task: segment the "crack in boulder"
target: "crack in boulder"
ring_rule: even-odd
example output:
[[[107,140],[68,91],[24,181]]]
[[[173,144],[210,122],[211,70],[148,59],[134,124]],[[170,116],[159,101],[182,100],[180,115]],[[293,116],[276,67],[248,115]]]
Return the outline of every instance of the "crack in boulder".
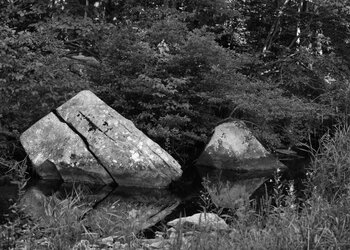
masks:
[[[79,93],[36,123],[21,135],[21,142],[29,153],[32,161],[38,166],[48,158],[55,164],[64,181],[72,181],[110,184],[115,183],[119,186],[129,186],[149,188],[165,188],[173,181],[181,177],[182,171],[178,162],[167,152],[149,138],[130,121],[111,108],[90,91],[86,90]],[[75,171],[79,169],[83,171]]]
[[[78,131],[73,125],[65,120],[64,119],[59,113],[57,110],[53,110],[52,113],[57,117],[59,121],[66,124],[75,134],[79,136],[85,145],[86,149],[88,150],[98,163],[100,165],[101,165],[111,178],[114,182],[117,186],[118,184],[118,183],[113,176],[106,166],[104,166],[104,165],[97,155],[92,151],[88,142],[88,141],[83,134]],[[100,130],[95,124],[94,124],[97,128],[98,129]],[[82,114],[84,117],[84,118],[86,117]]]
[[[89,131],[92,130],[97,130],[101,132],[103,134],[109,139],[115,143],[118,143],[115,139],[108,135],[106,132],[99,128],[99,126],[93,122],[90,118],[81,111],[79,111],[79,113],[88,123],[90,128]],[[158,156],[161,161],[166,165],[168,164],[166,161],[154,148],[147,144],[148,145],[146,145],[151,152]],[[132,133],[132,131],[123,124],[121,124],[125,130],[127,130],[131,135]],[[143,151],[136,147],[138,153],[140,153],[140,155],[143,155]],[[156,161],[154,161],[151,159],[149,159],[151,162],[156,163]],[[159,170],[162,171],[162,169]]]
[[[97,130],[104,134],[105,136],[114,142],[118,142],[116,140],[111,137],[104,131],[99,128],[98,125],[96,125],[93,121],[80,111],[79,110],[79,114],[82,115],[82,116],[88,123],[91,128],[92,131],[93,130]],[[88,130],[89,132],[90,130],[90,129]]]

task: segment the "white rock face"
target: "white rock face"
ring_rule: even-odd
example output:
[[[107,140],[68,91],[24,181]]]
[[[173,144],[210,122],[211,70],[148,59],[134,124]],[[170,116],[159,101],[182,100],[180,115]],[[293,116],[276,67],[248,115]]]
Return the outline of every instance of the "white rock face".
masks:
[[[164,188],[172,181],[178,179],[182,173],[181,167],[176,160],[134,126],[132,122],[126,119],[106,104],[90,91],[82,91],[57,109],[55,113],[51,113],[22,134],[21,141],[39,174],[46,168],[44,162],[52,162],[64,180],[81,180],[85,174],[98,172],[89,179],[102,179],[95,181],[103,184],[115,181],[122,186],[129,186],[155,188]],[[40,175],[45,179],[45,174]]]
[[[166,224],[169,226],[171,226],[175,228],[179,226],[180,225],[192,227],[199,229],[208,230],[227,230],[230,228],[229,227],[224,220],[217,215],[213,213],[198,213],[191,216],[177,219],[171,221]]]
[[[239,121],[234,121],[230,122],[224,123],[215,128],[214,134],[197,161],[196,166],[211,167],[218,169],[241,170],[259,170],[274,169],[279,167],[284,168],[284,165],[279,162],[275,159],[269,153],[253,135],[243,122]]]
[[[227,153],[230,157],[234,157],[238,160],[259,158],[267,156],[268,152],[252,134],[247,128],[243,122],[236,122],[224,123],[216,127],[213,135],[211,140],[206,147],[216,151],[221,150],[227,151]]]
[[[113,182],[113,180],[104,168],[100,165],[96,159],[88,150],[82,139],[70,129],[68,125],[58,119],[53,113],[50,113],[32,126],[21,135],[20,140],[30,159],[35,170],[42,179],[58,179],[62,178],[65,182],[78,182],[96,184],[108,184]]]

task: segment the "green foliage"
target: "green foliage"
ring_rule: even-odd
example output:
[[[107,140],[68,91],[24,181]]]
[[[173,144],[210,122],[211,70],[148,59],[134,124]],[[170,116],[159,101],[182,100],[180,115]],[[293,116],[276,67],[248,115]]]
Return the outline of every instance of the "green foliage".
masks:
[[[25,31],[17,33],[15,30],[5,26],[2,30],[1,44],[3,55],[0,60],[1,99],[3,100],[3,104],[0,108],[2,126],[9,130],[13,130],[22,131],[38,119],[55,107],[70,97],[79,90],[87,87],[89,83],[70,71],[70,66],[74,63],[63,57],[64,51],[61,42],[55,40],[49,32],[33,32]]]
[[[5,1],[1,8],[0,46],[2,55],[0,59],[0,98],[4,101],[0,108],[1,130],[22,132],[40,118],[82,89],[91,89],[106,102],[129,119],[184,164],[191,164],[200,152],[216,124],[228,117],[245,120],[262,143],[270,148],[294,146],[306,141],[311,135],[316,138],[335,122],[347,116],[349,95],[348,80],[350,72],[346,55],[348,34],[346,30],[349,15],[343,3],[319,1],[312,3],[308,1],[302,7],[298,1],[289,1],[278,14],[283,1],[276,1],[279,7],[270,1],[95,1],[81,2],[77,1],[57,2],[44,1]],[[71,58],[79,53],[95,58],[97,63],[90,65]],[[297,26],[300,30],[299,43],[295,34]]]
[[[163,20],[157,22],[148,30],[140,30],[120,29],[113,33],[102,47],[106,49],[106,58],[104,62],[113,73],[111,76],[115,83],[108,86],[101,96],[107,100],[114,99],[112,106],[126,116],[132,119],[138,126],[159,142],[171,144],[170,152],[175,154],[183,153],[198,142],[204,142],[206,138],[206,132],[213,128],[212,124],[205,124],[204,119],[209,117],[201,117],[200,111],[201,107],[206,100],[198,95],[201,75],[221,56],[214,53],[221,50],[211,38],[207,38],[198,32],[188,32],[183,23],[169,18],[167,22]],[[169,33],[161,32],[169,27],[173,27]],[[155,34],[155,30],[161,31]],[[111,87],[115,91],[110,91]]]
[[[264,0],[236,1],[128,1],[33,1],[21,0],[17,1],[0,1],[0,132],[18,135],[36,121],[83,89],[91,89],[106,102],[135,124],[179,160],[182,165],[191,165],[201,151],[216,124],[230,117],[244,120],[263,143],[270,148],[295,146],[312,138],[318,139],[327,130],[334,130],[332,126],[340,120],[349,120],[349,37],[348,29],[350,17],[347,1],[268,1]],[[328,135],[322,137],[321,146],[312,164],[309,192],[310,196],[299,206],[292,192],[284,195],[279,184],[275,189],[273,200],[265,200],[259,215],[246,206],[232,212],[231,232],[215,238],[201,231],[192,242],[193,249],[277,249],[281,248],[300,249],[347,249],[349,245],[349,171],[348,146],[349,128],[337,129],[332,138]],[[20,230],[24,237],[50,235],[57,243],[57,248],[68,247],[85,232],[82,212],[74,199],[54,200],[47,211],[51,218],[46,224],[23,225],[18,221],[1,231],[1,238],[6,231],[9,241]],[[0,163],[2,172],[18,175],[25,181],[25,164],[14,160],[13,139],[0,140]],[[71,58],[79,53],[96,58],[94,66]],[[96,231],[102,234],[109,229],[96,224]],[[180,237],[174,248],[183,246]]]

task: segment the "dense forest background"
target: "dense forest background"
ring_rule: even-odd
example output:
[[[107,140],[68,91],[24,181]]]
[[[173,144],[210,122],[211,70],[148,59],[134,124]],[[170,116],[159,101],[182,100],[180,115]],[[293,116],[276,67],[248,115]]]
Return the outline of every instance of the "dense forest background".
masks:
[[[0,0],[0,153],[3,160],[12,158],[16,147],[16,137],[36,121],[83,89],[89,89],[124,116],[133,121],[135,125],[172,154],[183,166],[190,165],[203,148],[213,128],[227,118],[244,120],[262,143],[270,149],[296,147],[316,141],[335,124],[348,119],[350,105],[350,3],[346,0],[142,0]]]

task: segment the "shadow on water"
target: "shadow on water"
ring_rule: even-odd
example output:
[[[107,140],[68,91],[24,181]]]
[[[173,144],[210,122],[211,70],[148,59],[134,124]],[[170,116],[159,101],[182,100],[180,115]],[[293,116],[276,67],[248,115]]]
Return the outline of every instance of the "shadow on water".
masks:
[[[15,203],[18,198],[18,185],[13,183],[11,183],[10,179],[8,179],[4,177],[2,177],[0,183],[0,224],[6,223],[5,222],[9,219],[11,219],[12,215],[11,210],[11,206]]]

